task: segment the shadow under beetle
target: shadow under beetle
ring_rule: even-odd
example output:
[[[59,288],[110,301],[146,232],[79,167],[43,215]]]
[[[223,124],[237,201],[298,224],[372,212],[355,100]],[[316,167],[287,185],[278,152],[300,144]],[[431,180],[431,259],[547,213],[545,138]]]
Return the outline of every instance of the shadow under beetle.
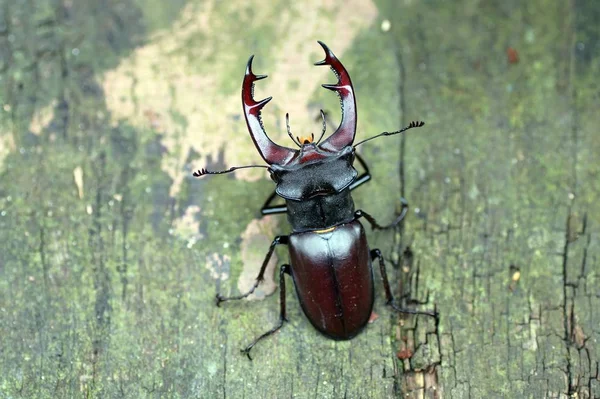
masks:
[[[279,276],[280,296],[280,319],[278,324],[257,338],[242,351],[250,358],[250,351],[256,343],[280,329],[286,320],[285,287],[284,274],[291,275],[303,311],[315,328],[328,337],[338,340],[350,339],[359,333],[369,321],[374,301],[374,284],[372,262],[378,260],[387,301],[397,312],[427,315],[437,317],[436,313],[399,308],[394,301],[388,280],[383,257],[379,249],[369,249],[364,229],[359,220],[363,216],[375,230],[393,227],[402,221],[408,210],[408,204],[402,198],[402,211],[393,223],[382,227],[366,212],[354,208],[351,191],[369,180],[371,176],[365,161],[354,151],[357,146],[373,138],[401,133],[409,129],[423,126],[425,122],[414,122],[399,131],[385,132],[353,145],[357,120],[354,91],[349,75],[342,64],[325,44],[318,41],[325,52],[325,59],[314,65],[329,65],[338,78],[337,84],[323,84],[324,88],[337,92],[341,100],[342,118],[338,129],[321,143],[326,126],[322,110],[323,130],[319,139],[315,143],[314,136],[293,138],[289,125],[289,115],[286,115],[287,133],[299,149],[283,147],[271,141],[264,130],[260,115],[261,109],[270,101],[271,97],[258,101],[253,98],[253,83],[266,77],[252,72],[253,55],[248,61],[242,87],[242,99],[246,123],[253,141],[261,156],[270,166],[254,165],[235,167],[222,171],[197,170],[193,176],[228,173],[241,168],[266,167],[277,187],[261,209],[262,215],[285,213],[294,231],[289,235],[274,237],[254,285],[247,293],[238,296],[224,297],[217,293],[217,305],[225,301],[242,299],[250,295],[263,280],[266,267],[277,245],[288,245],[290,264],[281,265]],[[353,165],[355,157],[365,172],[359,176]],[[271,205],[277,195],[285,199],[286,205]]]

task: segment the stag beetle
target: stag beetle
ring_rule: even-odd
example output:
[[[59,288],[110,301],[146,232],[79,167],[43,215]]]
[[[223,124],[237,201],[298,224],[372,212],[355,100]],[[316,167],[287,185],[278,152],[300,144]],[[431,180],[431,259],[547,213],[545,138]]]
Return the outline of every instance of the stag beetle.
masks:
[[[398,307],[394,301],[388,280],[383,257],[379,249],[369,249],[364,229],[359,220],[363,216],[374,230],[395,227],[405,217],[409,206],[403,199],[401,212],[394,222],[385,227],[378,224],[372,216],[361,210],[356,210],[350,192],[371,178],[367,165],[355,150],[358,145],[377,137],[398,134],[410,129],[423,126],[424,122],[413,122],[399,131],[384,132],[353,145],[357,121],[356,105],[354,91],[349,75],[343,65],[327,46],[319,41],[326,58],[314,65],[328,65],[338,78],[337,84],[323,84],[324,88],[337,92],[341,100],[342,120],[336,131],[321,143],[326,128],[325,117],[322,110],[323,128],[320,138],[315,142],[314,136],[293,138],[289,124],[289,115],[285,114],[288,134],[299,150],[283,147],[271,141],[265,131],[260,117],[261,110],[272,98],[255,101],[253,97],[254,83],[268,76],[255,75],[252,70],[253,55],[248,61],[242,87],[242,99],[245,118],[250,135],[261,156],[269,166],[255,165],[235,167],[222,171],[197,170],[193,176],[228,173],[241,168],[266,167],[277,186],[260,211],[263,215],[286,213],[293,230],[292,234],[274,237],[254,285],[248,292],[238,296],[224,297],[217,293],[217,305],[225,301],[242,299],[250,295],[263,280],[266,267],[276,246],[288,245],[290,262],[281,266],[279,275],[280,297],[280,317],[277,325],[257,338],[242,351],[250,358],[250,351],[256,343],[279,330],[286,320],[285,287],[284,274],[291,275],[303,311],[315,328],[328,337],[338,340],[350,339],[359,333],[368,322],[373,309],[374,295],[373,261],[378,260],[387,302],[398,312],[436,316],[436,312],[422,312]],[[365,172],[359,176],[353,165],[355,157]],[[285,205],[271,205],[277,195],[285,200]]]

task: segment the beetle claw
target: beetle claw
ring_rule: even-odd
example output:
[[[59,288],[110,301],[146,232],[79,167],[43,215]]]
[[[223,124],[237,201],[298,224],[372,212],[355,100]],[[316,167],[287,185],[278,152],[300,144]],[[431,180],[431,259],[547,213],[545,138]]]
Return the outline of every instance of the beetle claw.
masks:
[[[240,351],[247,356],[250,361],[253,361],[252,357],[250,355],[251,348],[245,348]]]

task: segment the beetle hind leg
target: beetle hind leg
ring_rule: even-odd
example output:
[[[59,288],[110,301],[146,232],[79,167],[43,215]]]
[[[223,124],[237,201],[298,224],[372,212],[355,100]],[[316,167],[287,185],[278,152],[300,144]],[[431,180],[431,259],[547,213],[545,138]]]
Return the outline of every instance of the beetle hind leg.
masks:
[[[233,300],[239,300],[247,297],[253,293],[261,282],[264,280],[264,274],[271,257],[274,251],[276,246],[281,244],[286,245],[289,243],[288,236],[276,236],[273,240],[271,244],[267,253],[255,282],[251,289],[247,292],[243,294],[235,296],[225,297],[218,293],[216,296],[216,305],[219,306],[223,302]]]
[[[420,314],[429,316],[434,317],[437,321],[439,316],[437,310],[431,311],[419,311],[411,309],[403,308],[397,305],[390,288],[390,286],[385,266],[385,262],[382,254],[379,249],[374,249],[370,251],[372,261],[379,260],[380,271],[383,282],[386,298],[386,304],[391,306],[396,312],[408,314]]]
[[[286,295],[285,282],[284,274],[290,274],[290,265],[285,264],[280,267],[280,279],[279,283],[280,295],[280,315],[278,324],[268,331],[259,336],[241,351],[251,360],[250,352],[253,347],[260,341],[265,338],[273,334],[279,330],[283,325],[285,321],[288,321],[286,315],[286,304],[285,299]]]

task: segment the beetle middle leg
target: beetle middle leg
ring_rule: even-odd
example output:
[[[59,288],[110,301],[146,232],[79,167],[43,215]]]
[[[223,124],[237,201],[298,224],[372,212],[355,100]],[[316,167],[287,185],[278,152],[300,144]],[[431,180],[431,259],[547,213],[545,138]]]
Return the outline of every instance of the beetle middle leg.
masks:
[[[386,304],[391,306],[394,310],[401,313],[414,314],[420,314],[427,315],[433,317],[437,320],[438,316],[437,311],[419,311],[411,309],[402,308],[397,305],[393,296],[390,286],[385,266],[385,262],[382,254],[379,249],[374,249],[370,251],[371,259],[372,261],[379,260],[380,269],[381,277],[383,281],[384,288],[386,297]]]
[[[258,337],[241,351],[251,360],[250,353],[251,349],[261,340],[273,334],[277,331],[282,327],[284,322],[287,321],[286,312],[286,304],[285,299],[286,295],[285,282],[284,274],[290,274],[290,265],[285,264],[280,267],[280,279],[279,283],[280,295],[280,315],[278,324],[268,331],[264,333]]]
[[[243,294],[235,296],[228,297],[224,297],[219,294],[216,295],[217,305],[218,307],[223,302],[233,300],[239,300],[249,296],[253,293],[258,286],[264,279],[264,274],[270,259],[274,251],[276,246],[282,244],[287,245],[289,241],[289,236],[276,236],[272,242],[267,253],[255,282],[252,288],[247,292]]]
[[[385,226],[381,226],[374,218],[374,217],[362,210],[358,210],[354,213],[356,218],[364,217],[368,221],[371,226],[372,230],[380,229],[382,230],[396,227],[405,217],[407,215],[409,207],[408,203],[405,199],[401,197],[401,201],[402,209],[400,213],[395,220],[391,223]]]

